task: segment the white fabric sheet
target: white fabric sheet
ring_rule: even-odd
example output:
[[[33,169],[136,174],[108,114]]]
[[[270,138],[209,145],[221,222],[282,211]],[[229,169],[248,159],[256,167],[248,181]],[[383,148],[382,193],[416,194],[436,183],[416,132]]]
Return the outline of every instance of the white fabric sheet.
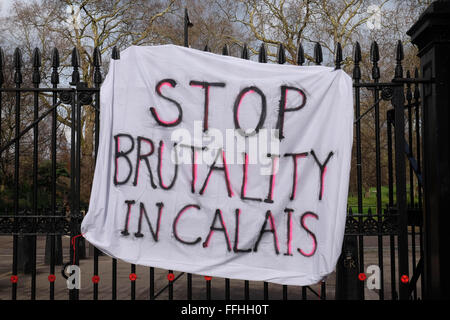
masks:
[[[111,60],[108,74],[101,88],[101,108],[100,141],[89,210],[82,223],[82,233],[87,240],[108,255],[130,263],[203,275],[304,286],[316,283],[333,271],[340,253],[344,234],[350,168],[353,127],[352,82],[344,71],[322,66],[297,66],[259,63],[172,45],[145,47],[133,46],[123,51],[119,60]],[[242,139],[248,143],[244,150],[233,150],[231,139],[226,139],[227,129],[242,138],[242,132],[233,131],[237,118],[239,127],[251,133],[263,117],[258,133]],[[196,149],[196,167],[186,161],[192,157],[192,149],[186,145],[206,146],[206,150]],[[205,92],[208,96],[208,131],[204,132]],[[283,140],[269,130],[278,129],[283,111]],[[223,134],[223,147],[208,136]],[[178,164],[176,179],[169,190],[174,176],[176,158],[187,160]],[[182,118],[176,126],[160,125],[174,123],[180,116],[175,100],[182,110]],[[279,149],[268,149],[270,141],[279,141]],[[200,82],[221,83],[205,89]],[[262,117],[262,98],[264,94],[266,111]],[[188,134],[191,140],[179,140]],[[141,229],[138,233],[141,211]]]

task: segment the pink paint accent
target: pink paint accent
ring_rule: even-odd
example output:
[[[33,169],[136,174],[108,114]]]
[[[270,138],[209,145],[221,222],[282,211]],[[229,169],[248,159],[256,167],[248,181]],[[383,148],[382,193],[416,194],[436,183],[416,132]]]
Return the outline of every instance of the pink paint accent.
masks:
[[[195,187],[197,179],[197,151],[196,152],[194,148],[194,164],[193,162],[194,170],[193,183],[194,189],[194,193],[195,191]]]
[[[272,175],[272,183],[271,187],[270,200],[273,200],[273,194],[275,183],[276,174],[275,171],[276,165],[278,158],[276,155],[273,160]]]
[[[120,139],[121,138],[117,137],[117,153],[121,152],[120,151]],[[118,181],[118,159],[116,156],[116,178]]]
[[[295,175],[295,181],[293,193],[293,199],[295,199],[297,187],[297,179],[298,169],[297,169],[298,167],[297,162],[298,158],[302,158],[307,157],[304,155],[296,155],[295,158],[295,169],[294,167]]]
[[[209,182],[210,178],[212,174],[212,172],[210,169],[209,174],[210,175],[208,175],[206,183],[203,189],[203,193],[205,192]]]
[[[153,108],[155,112],[156,117],[160,122],[165,124],[166,125],[170,125],[175,123],[178,119],[177,119],[173,121],[165,121],[160,118],[156,110],[157,109],[153,107]]]
[[[288,254],[291,255],[292,253],[292,219],[291,215],[292,217],[292,212],[290,212],[288,213],[289,217],[290,221],[289,220],[290,224],[289,229],[290,227],[289,233],[288,250]]]
[[[226,237],[227,243],[229,248],[231,248],[231,245],[229,237],[226,226],[221,210],[219,208],[219,212],[221,217],[221,222],[223,222],[223,226],[225,230]]]
[[[209,91],[210,87],[208,86],[207,85],[206,99],[205,103],[206,107],[205,109],[205,113],[204,118],[205,116],[204,123],[205,125],[206,123],[205,130],[208,130],[208,126],[209,108]]]
[[[284,110],[286,110],[287,98],[288,93],[289,89],[287,87],[285,90],[286,95],[285,93],[285,97]],[[305,98],[303,94],[304,93],[299,92],[301,91],[294,90],[297,92],[302,96],[302,100],[303,99]]]
[[[301,249],[299,249],[300,251],[303,255],[308,257],[313,255],[315,253],[316,249],[316,241],[313,241],[313,248],[310,253],[306,253]],[[314,216],[310,214],[305,214],[302,218],[302,223],[308,231],[311,231],[307,228],[306,228],[306,224],[304,222],[307,216]]]
[[[141,160],[139,159],[138,163],[137,172],[136,187],[138,184],[139,174],[140,164]],[[154,148],[153,147],[148,141],[144,140],[140,140],[141,142],[143,141],[147,143],[152,147],[152,151],[147,154],[143,155],[146,156],[154,152]]]
[[[160,171],[161,183],[164,188],[166,188],[168,187],[164,184],[162,176],[162,166],[163,162],[162,160],[164,145],[164,143],[161,139],[162,144],[161,145],[160,156],[159,154],[160,160],[159,158],[160,162],[160,166],[159,167]]]
[[[159,235],[160,226],[161,222],[160,215],[160,212],[162,216],[162,207],[160,207],[159,210],[158,214],[158,218],[157,222],[158,221],[156,233],[156,239],[158,239]]]
[[[156,116],[159,122],[164,123],[166,125],[170,125],[176,122],[177,120],[177,119],[173,121],[165,121],[160,118],[157,112],[155,107],[153,107]],[[173,88],[172,84],[169,82],[164,82],[160,84],[160,85],[157,89],[158,93],[161,94],[161,87],[165,85],[167,85]]]
[[[237,222],[236,229],[236,242],[235,247],[238,248],[239,240],[239,224],[241,211],[240,209],[236,209],[238,210],[238,214],[236,224]]]
[[[140,161],[138,161],[137,174],[136,183],[136,187],[138,184],[139,175]]]
[[[208,237],[206,241],[205,242],[204,247],[208,247],[209,246],[209,242],[214,232],[214,230],[210,230],[210,234],[209,232]]]
[[[231,183],[230,182],[228,169],[225,156],[225,151],[222,150],[223,162],[223,166],[224,164],[225,171],[227,182],[227,187],[230,192],[231,196],[231,198],[234,194],[231,187]]]
[[[322,184],[321,182],[321,199],[323,198],[324,186],[324,180],[325,174],[327,170],[327,167],[325,166],[322,173],[321,180]]]
[[[131,206],[134,204],[130,203],[128,205],[128,210],[127,214],[128,216],[127,221],[127,225],[126,229],[128,230],[130,218],[131,216]]]
[[[245,152],[245,162],[244,166],[245,164],[244,175],[244,183],[243,196],[247,195],[246,194],[247,182],[248,160],[248,156]]]
[[[219,213],[221,217],[221,222],[223,222],[222,224],[225,230],[226,238],[228,246],[229,247],[231,248],[231,246],[228,233],[227,230],[222,214],[221,210],[219,208]],[[209,246],[209,242],[212,237],[214,230],[210,230],[208,237],[205,242],[204,247],[208,247]]]
[[[242,101],[247,94],[255,92],[253,91],[255,90],[250,90],[246,92],[245,92],[243,96],[241,98],[239,102],[236,114],[237,121],[239,122],[239,112]]]
[[[278,252],[279,250],[279,246],[277,234],[276,228],[273,220],[273,215],[272,217],[271,211],[269,215],[269,220],[271,225],[271,229],[274,230],[274,234],[277,248]]]

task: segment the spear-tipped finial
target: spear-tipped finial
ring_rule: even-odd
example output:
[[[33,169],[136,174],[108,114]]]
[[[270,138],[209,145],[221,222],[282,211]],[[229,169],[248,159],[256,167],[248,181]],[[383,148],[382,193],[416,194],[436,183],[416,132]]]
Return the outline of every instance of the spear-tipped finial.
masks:
[[[323,59],[322,48],[320,44],[320,43],[317,42],[315,45],[314,50],[314,57],[315,63],[316,65],[320,65],[322,63]]]
[[[280,43],[277,50],[277,60],[278,64],[284,64],[286,62],[285,51],[283,44]]]
[[[396,62],[395,73],[394,77],[397,78],[402,78],[403,76],[403,72],[402,61],[404,57],[402,41],[398,40],[396,50]]]
[[[370,58],[371,62],[376,63],[379,61],[379,49],[378,45],[376,41],[373,41],[371,45],[370,52]]]
[[[112,52],[112,59],[115,60],[119,60],[120,58],[120,53],[116,46],[114,46]]]
[[[380,78],[380,70],[378,66],[379,56],[379,49],[378,45],[376,41],[373,41],[371,45],[370,52],[370,59],[373,65],[372,70],[372,77],[375,81],[376,80]]]
[[[77,48],[75,47],[72,51],[72,65],[73,69],[72,76],[72,81],[69,83],[72,85],[77,85],[80,81],[80,74],[78,70],[78,68],[80,65],[80,61],[79,52]]]
[[[72,67],[79,67],[80,65],[80,58],[78,49],[75,46],[72,51],[72,56],[71,63]]]
[[[258,56],[258,61],[261,63],[267,63],[267,55],[266,46],[264,42],[260,45]]]
[[[359,80],[360,78],[361,80],[361,72],[359,64],[361,60],[361,50],[359,42],[356,42],[354,47],[353,54],[354,69],[353,70],[353,79]]]
[[[57,48],[53,48],[51,57],[52,65],[53,70],[51,76],[51,82],[54,86],[55,85],[59,84],[59,75],[57,70],[60,65],[59,53]]]
[[[41,65],[41,54],[39,48],[35,48],[33,52],[33,67],[40,67]]]
[[[52,61],[52,66],[53,68],[57,68],[61,65],[60,64],[59,52],[57,48],[53,48],[52,53],[51,59]]]
[[[32,83],[36,85],[40,83],[41,81],[40,73],[39,69],[41,65],[41,54],[39,49],[37,48],[35,48],[33,52],[33,68],[32,79]]]
[[[249,59],[249,55],[248,48],[247,44],[245,43],[242,49],[241,58],[243,59],[247,59],[247,60]]]
[[[336,70],[341,69],[341,65],[343,58],[342,49],[342,47],[339,41],[337,44],[335,58],[335,68]]]
[[[101,62],[102,64],[101,57],[101,52],[99,48],[97,46],[94,50],[93,54],[94,74],[94,82],[97,86],[98,85],[102,82],[102,78],[100,70]]]
[[[20,49],[18,48],[16,48],[14,54],[14,65],[15,69],[14,78],[14,82],[16,85],[20,85],[22,82],[22,75],[21,71],[22,63],[22,54]]]
[[[222,49],[222,55],[228,56],[229,54],[229,46],[226,44],[225,44]]]
[[[301,43],[299,43],[297,50],[297,54],[296,59],[297,65],[298,65],[302,66],[305,62],[304,51],[303,47]]]
[[[95,67],[100,67],[102,63],[101,57],[101,53],[99,48],[97,47],[94,48],[93,57],[93,63]]]

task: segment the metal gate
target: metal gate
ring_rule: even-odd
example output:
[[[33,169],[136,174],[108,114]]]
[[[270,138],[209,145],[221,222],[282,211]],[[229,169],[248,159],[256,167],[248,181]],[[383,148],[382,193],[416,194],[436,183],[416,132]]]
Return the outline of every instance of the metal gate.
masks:
[[[5,88],[5,59],[2,51],[0,62],[0,95],[2,144],[0,150],[2,166],[10,165],[14,173],[10,180],[1,177],[1,185],[10,185],[12,192],[11,205],[0,208],[0,248],[6,257],[10,257],[10,270],[0,270],[0,296],[7,286],[11,299],[59,299],[63,297],[74,299],[168,298],[195,299],[200,292],[200,298],[235,299],[237,290],[242,293],[237,298],[324,299],[421,299],[423,260],[422,237],[421,117],[419,84],[431,81],[419,77],[417,69],[407,71],[405,77],[402,65],[403,51],[400,41],[396,49],[396,63],[392,81],[380,82],[379,56],[378,47],[374,41],[370,53],[372,68],[371,81],[362,81],[360,45],[356,43],[353,56],[353,82],[355,102],[355,135],[353,166],[356,180],[354,194],[355,203],[349,203],[343,250],[335,275],[315,286],[293,287],[254,283],[224,279],[200,278],[194,275],[128,265],[129,273],[119,277],[119,261],[102,255],[97,249],[86,251],[86,244],[80,234],[80,225],[87,208],[80,202],[81,172],[82,114],[86,108],[93,108],[95,115],[94,141],[96,158],[99,137],[100,97],[99,90],[102,80],[100,51],[96,48],[92,54],[94,74],[90,87],[80,80],[80,62],[77,48],[72,51],[72,70],[70,86],[60,87],[59,72],[60,63],[58,49],[53,49],[52,62],[51,87],[40,87],[41,77],[39,70],[41,58],[38,48],[34,52],[30,87],[23,86],[21,49],[15,50],[13,86]],[[58,139],[64,139],[60,135],[58,116],[62,112],[72,120],[65,130],[70,146],[70,159],[66,168],[68,183],[67,203],[61,205],[58,201],[58,181],[61,169],[58,165]],[[66,265],[81,265],[85,276],[84,286],[90,293],[82,295],[83,289],[67,289],[64,278],[68,277]],[[21,204],[22,181],[21,168],[25,157],[31,158],[31,207]],[[40,182],[40,161],[44,157],[49,161],[50,167],[46,189],[51,200],[46,208],[38,205]],[[364,190],[362,186],[367,165],[375,166],[375,189]],[[374,141],[373,158],[363,157],[363,144],[370,140]],[[314,46],[314,63],[319,66],[323,61],[320,43]],[[343,60],[341,46],[336,44],[335,68],[340,69]],[[267,63],[266,46],[262,43],[258,57],[260,63]],[[32,142],[32,157],[21,152],[25,140]],[[44,155],[39,155],[40,142],[49,138],[49,146]],[[305,62],[302,45],[298,49],[297,64],[302,66]],[[39,124],[45,122],[51,129],[44,137],[39,130]],[[278,49],[278,64],[285,63],[284,49],[281,45]],[[14,134],[8,139],[3,128],[9,125]],[[248,48],[243,46],[241,56],[244,60],[249,58]],[[33,116],[24,120],[21,114],[31,108]],[[374,203],[366,204],[372,191],[376,194]],[[100,287],[108,282],[108,292],[103,296]],[[187,30],[190,22],[185,18],[185,45],[187,45]],[[114,47],[111,59],[119,59],[119,51]],[[41,104],[43,95],[49,105],[44,108]],[[11,123],[4,121],[7,111],[11,117]],[[145,288],[140,291],[136,288],[139,281]],[[229,51],[225,45],[222,54],[228,55]],[[184,296],[178,296],[181,286]],[[59,282],[64,288],[56,289]],[[42,252],[45,238],[45,253]],[[123,284],[130,287],[123,290]]]

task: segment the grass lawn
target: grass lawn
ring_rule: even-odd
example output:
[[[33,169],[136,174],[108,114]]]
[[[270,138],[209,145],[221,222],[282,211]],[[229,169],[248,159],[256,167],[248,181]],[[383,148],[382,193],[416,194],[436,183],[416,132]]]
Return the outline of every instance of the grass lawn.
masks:
[[[370,208],[372,209],[372,213],[376,214],[377,196],[376,187],[371,187],[366,193],[363,189],[363,196],[362,200],[363,206],[363,213],[367,213],[368,209]],[[381,196],[382,208],[386,208],[389,203],[389,190],[387,186],[381,186]],[[352,207],[353,212],[356,213],[358,205],[358,198],[356,193],[352,194],[349,193],[348,200],[348,207]],[[407,203],[410,204],[409,189],[409,185],[406,186],[407,192]],[[393,193],[394,202],[395,204],[396,196],[395,191],[395,185]],[[417,203],[418,201],[417,195],[415,191],[415,197],[414,202]]]

